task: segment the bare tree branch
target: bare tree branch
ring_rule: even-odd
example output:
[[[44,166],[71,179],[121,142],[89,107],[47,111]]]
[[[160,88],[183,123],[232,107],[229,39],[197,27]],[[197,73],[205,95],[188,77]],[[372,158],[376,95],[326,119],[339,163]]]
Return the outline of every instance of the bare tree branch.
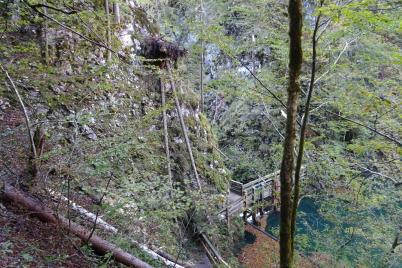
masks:
[[[18,90],[14,83],[13,79],[10,76],[8,72],[4,66],[0,63],[0,67],[1,69],[5,74],[9,82],[17,97],[20,104],[22,110],[24,114],[26,126],[27,128],[28,136],[30,140],[31,145],[31,149],[33,154],[34,159],[38,158],[37,157],[37,154],[35,145],[31,129],[30,124],[28,113],[22,99],[21,95],[20,95]]]
[[[36,11],[38,11],[38,8],[46,8],[51,9],[55,11],[60,12],[67,15],[71,15],[76,13],[79,11],[75,10],[71,10],[69,11],[65,10],[52,6],[51,6],[44,4],[29,4],[29,3],[27,0],[26,2],[30,7]]]
[[[270,95],[281,104],[281,106],[285,108],[287,107],[283,101],[274,93],[257,77],[251,69],[240,60],[235,57],[231,55],[227,54],[227,56],[240,63],[241,66],[247,70],[250,74],[260,85],[262,87],[266,90],[267,90]]]
[[[315,84],[329,73],[338,62],[349,46],[349,45],[355,41],[356,41],[357,38],[351,40],[346,42],[343,49],[342,50],[338,55],[338,56],[334,62],[327,71],[326,71],[319,77],[314,81],[314,85]]]
[[[336,113],[330,111],[326,109],[324,109],[324,111],[341,119],[355,124],[365,128],[393,142],[399,146],[402,146],[402,142],[392,137],[388,134],[387,134],[380,132],[373,128],[357,121],[340,115]]]
[[[180,101],[179,101],[175,84],[171,68],[171,63],[169,62],[167,66],[168,73],[170,85],[173,93],[177,112],[178,114],[180,124],[183,134],[185,141],[185,142],[190,159],[192,167],[199,191],[203,190],[201,184],[200,180],[195,161],[193,154],[191,145],[190,140],[188,136],[188,130],[185,123],[182,112],[181,107]]]
[[[275,130],[281,138],[283,141],[285,137],[282,134],[276,126],[274,122],[271,118],[269,112],[269,111],[265,103],[266,102],[262,102],[265,110],[265,113],[264,114],[271,123]]]
[[[88,245],[88,243],[93,235],[96,229],[97,225],[97,221],[99,216],[100,210],[100,208],[98,208],[98,210],[96,212],[95,218],[92,229],[91,229],[90,233],[86,242]],[[111,181],[111,180],[113,176],[114,175],[110,175],[109,179],[108,180],[104,191],[98,203],[98,204],[100,207],[105,196]]]
[[[129,63],[127,57],[119,53],[105,44],[101,41],[97,41],[90,38],[81,33],[62,23],[50,16],[40,11],[36,8],[34,8],[25,0],[22,1],[35,12],[41,16],[48,19],[53,22],[65,29],[77,35],[83,39],[96,46],[97,46],[101,47],[114,54],[120,59],[124,61],[125,63]]]
[[[399,186],[402,182],[398,182],[398,181],[391,177],[386,175],[379,172],[374,171],[360,165],[356,164],[354,165],[356,166],[363,170],[364,171],[371,173],[371,174],[379,176],[384,178],[393,182],[394,186]]]

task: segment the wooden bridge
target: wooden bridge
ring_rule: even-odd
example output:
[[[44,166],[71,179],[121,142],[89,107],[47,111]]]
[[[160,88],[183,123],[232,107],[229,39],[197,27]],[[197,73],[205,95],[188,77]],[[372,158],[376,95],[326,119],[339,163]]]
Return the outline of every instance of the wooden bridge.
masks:
[[[218,214],[222,219],[226,219],[229,224],[229,219],[235,217],[240,216],[242,213],[244,218],[248,212],[252,212],[256,204],[261,209],[269,205],[275,205],[276,203],[275,193],[279,191],[279,171],[278,171],[252,181],[244,184],[233,180],[230,183],[230,190],[225,207],[218,212]],[[230,267],[223,259],[216,248],[211,242],[205,234],[201,232],[200,235],[200,241],[211,262],[215,264],[222,264],[227,267]]]
[[[275,172],[244,184],[233,180],[230,183],[230,191],[227,199],[227,203],[225,207],[219,213],[219,214],[228,218],[234,217],[239,215],[244,212],[250,211],[256,205],[264,205],[264,201],[270,202],[271,206],[276,204],[275,192],[279,193],[279,171]]]
[[[233,180],[230,183],[230,190],[225,207],[218,212],[222,219],[226,219],[229,223],[229,218],[237,217],[241,215],[246,218],[248,213],[252,214],[254,220],[255,215],[255,208],[263,209],[269,206],[274,208],[278,205],[278,201],[276,195],[280,193],[280,172],[279,170],[270,174],[244,184]],[[227,267],[229,267],[220,255],[218,251],[206,236],[205,234],[201,233],[201,243],[211,261],[216,264],[222,264]],[[301,174],[302,178],[305,174],[305,167],[302,167]]]

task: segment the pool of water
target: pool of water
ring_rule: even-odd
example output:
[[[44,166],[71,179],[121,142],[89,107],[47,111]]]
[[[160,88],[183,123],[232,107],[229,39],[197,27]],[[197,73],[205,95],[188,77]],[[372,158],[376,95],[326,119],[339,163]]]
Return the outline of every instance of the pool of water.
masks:
[[[367,267],[395,267],[402,268],[402,260],[397,256],[389,255],[389,241],[383,243],[384,247],[378,244],[378,239],[368,240],[365,235],[372,235],[373,233],[364,232],[370,224],[376,224],[375,221],[365,221],[372,217],[380,218],[387,213],[383,208],[379,207],[368,211],[362,211],[358,214],[351,212],[347,209],[347,204],[338,204],[335,208],[337,217],[333,217],[325,218],[320,211],[321,202],[310,198],[304,198],[301,202],[298,211],[297,217],[296,244],[295,246],[298,251],[308,255],[318,252],[322,254],[331,256],[337,262],[346,267],[357,267],[359,263],[363,263]],[[280,213],[277,212],[269,215],[265,231],[278,237],[279,233]],[[357,221],[350,221],[351,216],[359,216]],[[351,235],[353,229],[360,230],[355,232]],[[387,258],[394,260],[386,262]],[[335,221],[328,220],[333,218]]]
[[[319,205],[312,199],[308,198],[304,198],[301,202],[298,209],[297,222],[297,228],[296,232],[298,236],[303,235],[310,235],[312,230],[317,231],[323,231],[334,226],[330,222],[325,219],[319,212]],[[269,216],[267,221],[266,232],[278,236],[278,232],[280,220],[280,212],[275,212]],[[305,243],[303,246],[303,252],[308,253],[316,250],[316,245],[313,243],[314,239],[310,239],[309,243]]]

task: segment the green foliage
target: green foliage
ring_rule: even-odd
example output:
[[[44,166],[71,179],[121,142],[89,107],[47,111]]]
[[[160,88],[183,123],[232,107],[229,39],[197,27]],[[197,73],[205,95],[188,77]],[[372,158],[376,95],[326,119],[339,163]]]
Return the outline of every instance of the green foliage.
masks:
[[[196,210],[194,220],[211,238],[234,266],[238,265],[232,250],[240,235],[241,224],[237,221],[229,231],[215,217],[210,225],[210,215],[215,215],[224,202],[229,179],[245,182],[270,173],[279,167],[284,131],[284,109],[250,74],[242,65],[247,66],[268,89],[284,101],[288,63],[286,6],[280,1],[242,1],[204,0],[202,9],[198,0],[155,1],[141,0],[142,8],[131,9],[124,1],[120,1],[123,25],[112,25],[112,48],[123,53],[119,36],[120,30],[133,19],[136,31],[132,36],[141,40],[146,32],[158,34],[185,47],[190,52],[179,64],[174,76],[181,91],[179,97],[189,115],[185,117],[199,173],[206,185],[203,194],[191,189],[192,173],[185,146],[179,142],[182,134],[174,112],[172,97],[168,91],[169,132],[174,180],[171,186],[166,170],[167,162],[164,151],[159,90],[157,76],[166,79],[166,75],[154,69],[145,69],[135,60],[133,65],[128,65],[116,58],[109,62],[104,61],[106,51],[87,42],[53,22],[36,15],[25,5],[16,6],[16,1],[0,1],[1,30],[4,36],[0,41],[0,58],[20,88],[24,100],[29,108],[32,123],[46,125],[48,141],[46,149],[40,160],[47,185],[59,190],[65,195],[78,188],[98,197],[106,193],[103,205],[92,205],[107,220],[134,239],[144,239],[177,254],[182,238],[176,222],[188,218],[188,211]],[[311,227],[308,232],[297,237],[298,246],[306,252],[328,254],[331,261],[345,266],[394,267],[401,258],[400,253],[390,254],[389,249],[397,227],[401,220],[401,193],[392,180],[399,182],[401,148],[367,129],[340,119],[327,111],[348,117],[399,140],[401,136],[401,57],[400,49],[401,19],[400,4],[393,1],[362,0],[349,2],[325,1],[323,8],[316,8],[316,1],[305,1],[304,46],[305,61],[301,83],[303,91],[307,91],[310,73],[311,41],[313,19],[321,12],[323,21],[330,19],[328,27],[319,35],[316,84],[306,146],[305,163],[308,168],[308,175],[303,182],[303,195],[312,195],[319,204],[319,216],[330,223],[324,230]],[[102,1],[52,1],[46,3],[59,8],[77,7],[78,13],[69,15],[48,9],[50,16],[97,42],[105,42],[105,13]],[[204,82],[205,114],[198,113],[201,55],[204,51]],[[43,31],[45,23],[49,29],[50,42],[48,63],[43,58]],[[2,83],[0,95],[17,108],[16,99]],[[133,253],[156,266],[161,266],[140,250],[133,248]],[[109,238],[126,249],[131,250],[125,237]],[[13,245],[3,242],[0,249],[5,254],[10,252]],[[21,256],[25,263],[32,262],[32,252],[26,252]],[[97,264],[105,267],[110,264],[110,254]],[[19,132],[19,128],[1,135],[6,138]],[[189,245],[183,254],[189,258],[193,245]],[[94,254],[89,248],[83,248],[89,257]],[[45,112],[36,112],[35,107],[45,107]],[[305,93],[299,108],[304,109]],[[49,256],[49,264],[53,263],[54,256]]]
[[[399,221],[391,216],[400,213],[400,202],[395,202],[398,190],[393,188],[392,181],[364,170],[360,167],[382,173],[400,182],[400,148],[388,140],[384,139],[367,129],[339,119],[325,111],[334,112],[353,119],[399,140],[401,136],[400,119],[400,86],[401,82],[400,61],[400,13],[397,2],[364,0],[343,3],[330,1],[318,10],[315,1],[308,1],[305,6],[304,47],[305,62],[301,84],[303,91],[307,91],[310,75],[311,40],[313,20],[321,11],[323,23],[330,19],[328,28],[319,36],[317,81],[307,139],[305,164],[308,168],[308,177],[303,181],[304,194],[317,196],[324,216],[333,225],[327,230],[311,230],[297,239],[299,246],[310,252],[322,252],[333,257],[334,262],[352,267],[359,265],[377,267],[397,262],[399,255],[389,256],[388,249]],[[268,88],[283,100],[286,86],[287,44],[287,23],[285,6],[272,1],[204,1],[207,20],[202,20],[199,9],[190,9],[191,1],[175,1],[180,8],[175,17],[168,13],[180,37],[197,54],[186,61],[186,66],[193,64],[187,75],[190,80],[197,81],[200,39],[206,42],[206,67],[210,80],[205,84],[206,113],[213,124],[213,128],[221,149],[226,156],[224,160],[236,180],[247,181],[277,170],[281,156],[284,120],[281,114],[282,107],[245,71],[233,57],[239,59],[252,70],[253,57],[256,62],[255,73]],[[381,218],[373,217],[373,211],[381,211]],[[304,109],[304,93],[300,107]],[[346,243],[352,235],[354,241]],[[387,240],[382,246],[376,243]],[[177,20],[182,24],[177,30]],[[170,30],[165,32],[174,36]]]

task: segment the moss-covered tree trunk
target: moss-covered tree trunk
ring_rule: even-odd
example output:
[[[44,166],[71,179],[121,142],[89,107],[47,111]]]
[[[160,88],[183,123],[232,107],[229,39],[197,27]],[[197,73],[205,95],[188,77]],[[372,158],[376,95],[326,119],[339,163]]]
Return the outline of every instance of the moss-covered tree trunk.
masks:
[[[306,101],[305,108],[300,131],[299,142],[299,146],[295,169],[294,192],[293,198],[292,219],[291,225],[292,239],[292,249],[294,249],[294,239],[296,231],[296,217],[300,194],[301,187],[300,184],[302,169],[302,163],[304,151],[304,147],[308,122],[310,106],[314,87],[315,75],[316,70],[317,48],[317,44],[318,40],[317,36],[319,28],[320,22],[321,14],[319,14],[316,19],[313,33],[312,42],[312,50],[313,48],[310,82],[309,88]],[[320,8],[323,4],[323,0],[320,0]]]
[[[288,88],[287,113],[286,132],[283,155],[280,174],[281,186],[281,214],[280,237],[280,268],[292,267],[293,260],[292,253],[291,219],[292,211],[292,181],[294,165],[294,148],[296,141],[296,122],[298,102],[300,91],[299,77],[301,68],[302,60],[301,33],[302,35],[302,4],[301,0],[289,0],[289,5],[288,9],[289,17],[289,34],[290,38],[289,57],[289,73]]]

